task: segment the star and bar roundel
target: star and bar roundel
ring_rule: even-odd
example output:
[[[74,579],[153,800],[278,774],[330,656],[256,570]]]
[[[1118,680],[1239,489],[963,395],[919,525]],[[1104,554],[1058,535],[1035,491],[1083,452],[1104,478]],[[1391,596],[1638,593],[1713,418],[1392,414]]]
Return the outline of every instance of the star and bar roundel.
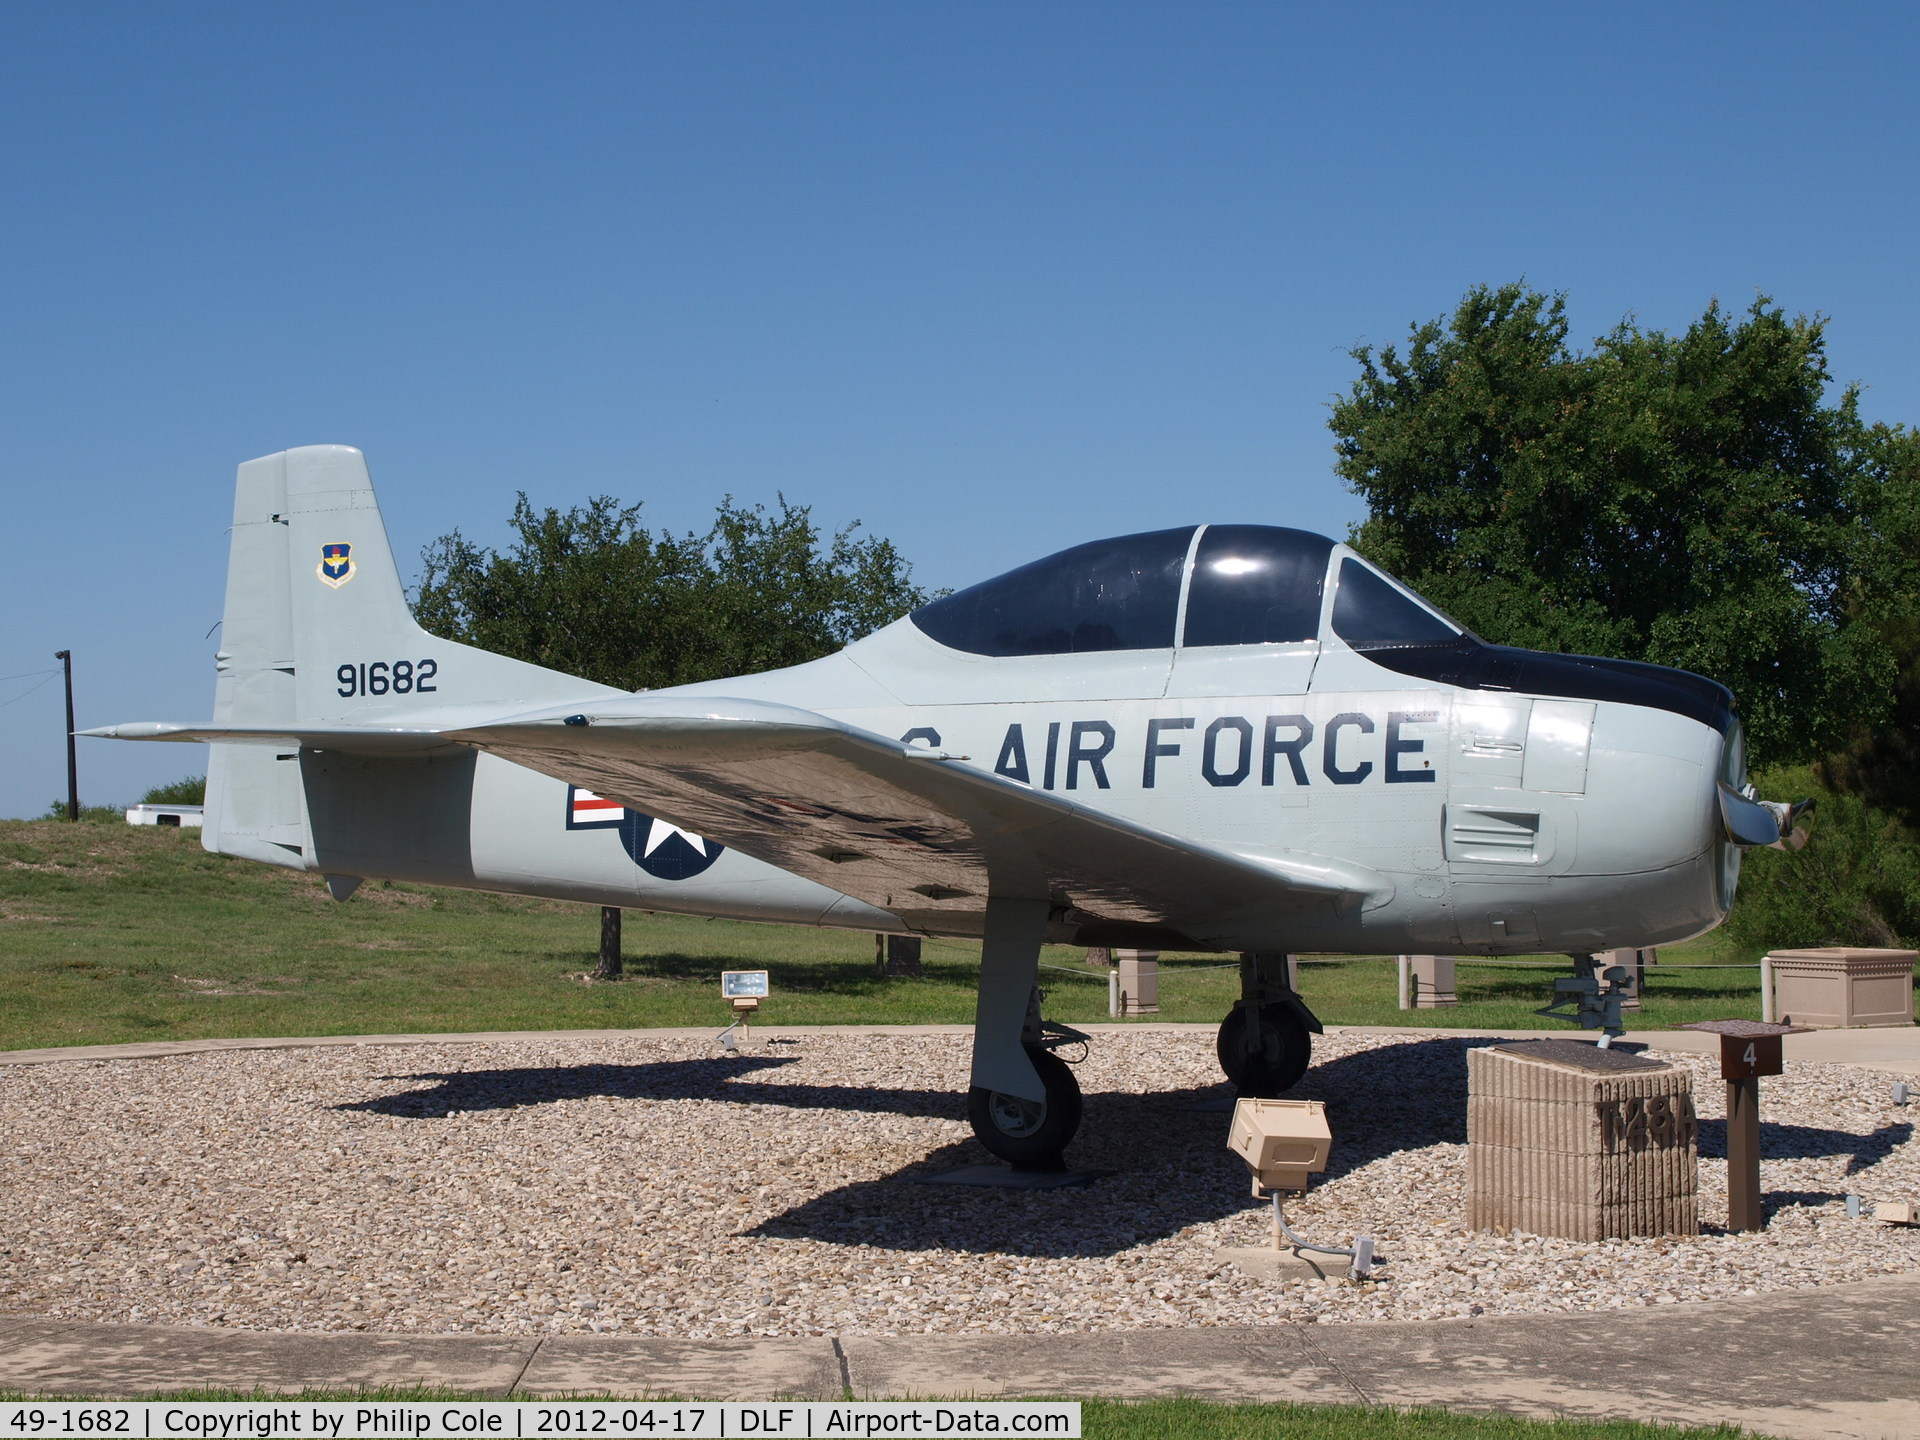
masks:
[[[689,879],[712,867],[725,848],[661,819],[651,817],[582,788],[569,785],[565,827],[570,830],[595,829],[617,829],[623,847],[635,863],[652,877],[670,881]]]

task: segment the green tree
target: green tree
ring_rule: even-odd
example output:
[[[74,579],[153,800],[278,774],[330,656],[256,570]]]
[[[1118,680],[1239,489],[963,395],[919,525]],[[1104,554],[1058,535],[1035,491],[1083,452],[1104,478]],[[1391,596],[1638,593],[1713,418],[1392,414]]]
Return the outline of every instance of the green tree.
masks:
[[[203,805],[205,801],[205,776],[191,776],[176,781],[150,788],[143,796],[140,803],[158,805]]]
[[[1897,666],[1885,623],[1916,590],[1913,553],[1896,558],[1901,525],[1911,533],[1916,491],[1911,432],[1861,423],[1854,386],[1831,397],[1821,318],[1790,317],[1761,297],[1737,320],[1714,303],[1679,336],[1641,327],[1629,318],[1582,352],[1569,344],[1564,300],[1516,284],[1470,290],[1450,316],[1414,326],[1404,347],[1355,348],[1362,374],[1332,408],[1338,472],[1369,504],[1370,516],[1353,534],[1355,546],[1494,642],[1651,661],[1708,674],[1734,689],[1757,761],[1810,760],[1885,715]]]
[[[1760,849],[1745,854],[1735,905],[1725,930],[1734,947],[1756,957],[1768,949],[1828,945],[1904,947],[1920,936],[1920,846],[1898,815],[1855,794],[1821,786],[1817,768],[1768,771],[1760,781],[1775,793],[1818,797],[1818,821],[1812,842],[1800,853]]]
[[[504,553],[475,545],[454,530],[424,550],[422,577],[412,602],[419,623],[433,633],[631,691],[772,669],[818,658],[908,612],[927,598],[911,581],[911,568],[888,540],[859,536],[857,523],[824,538],[807,509],[780,499],[775,511],[723,502],[706,535],[651,533],[640,521],[641,506],[601,495],[569,510],[536,510],[522,493],[511,518],[516,540]]]

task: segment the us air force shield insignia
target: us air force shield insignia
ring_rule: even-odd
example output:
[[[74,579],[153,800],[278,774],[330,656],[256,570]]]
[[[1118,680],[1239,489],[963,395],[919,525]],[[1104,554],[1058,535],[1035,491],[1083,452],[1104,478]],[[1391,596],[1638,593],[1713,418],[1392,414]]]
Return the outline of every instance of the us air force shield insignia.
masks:
[[[322,546],[322,556],[316,572],[320,580],[331,588],[338,589],[352,579],[357,568],[351,557],[351,545],[346,543],[333,543]]]
[[[640,868],[653,877],[670,881],[689,879],[712,867],[725,848],[661,819],[654,818],[578,787],[569,786],[566,819],[566,829],[617,829],[624,849]]]

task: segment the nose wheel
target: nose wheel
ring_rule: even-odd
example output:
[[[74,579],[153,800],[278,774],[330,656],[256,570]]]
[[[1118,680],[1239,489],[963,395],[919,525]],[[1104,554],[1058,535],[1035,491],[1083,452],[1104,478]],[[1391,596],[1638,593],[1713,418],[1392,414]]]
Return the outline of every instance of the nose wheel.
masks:
[[[1310,1066],[1311,1036],[1291,1006],[1280,1002],[1270,1002],[1253,1009],[1245,1001],[1237,1003],[1219,1028],[1215,1052],[1224,1075],[1242,1097],[1273,1098],[1298,1083]]]
[[[1243,1098],[1273,1098],[1300,1082],[1311,1060],[1311,1034],[1321,1031],[1320,1023],[1306,1008],[1296,990],[1290,957],[1282,952],[1242,952],[1240,965],[1241,997],[1220,1027],[1215,1050],[1223,1073]]]
[[[1064,1169],[1063,1152],[1079,1127],[1082,1110],[1081,1093],[1071,1068],[1050,1050],[1030,1045],[1025,1050],[1044,1086],[1045,1098],[1039,1101],[974,1085],[968,1092],[968,1117],[976,1137],[987,1150],[1017,1170],[1048,1171]]]

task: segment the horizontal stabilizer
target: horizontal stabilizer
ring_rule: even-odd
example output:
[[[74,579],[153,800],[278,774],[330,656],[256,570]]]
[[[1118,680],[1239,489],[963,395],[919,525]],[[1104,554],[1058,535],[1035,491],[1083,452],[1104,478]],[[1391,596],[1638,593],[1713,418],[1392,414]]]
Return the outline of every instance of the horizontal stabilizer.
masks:
[[[442,730],[399,727],[381,728],[349,725],[240,723],[132,722],[75,732],[81,736],[127,740],[246,744],[290,749],[305,748],[363,754],[393,755],[456,745]]]

